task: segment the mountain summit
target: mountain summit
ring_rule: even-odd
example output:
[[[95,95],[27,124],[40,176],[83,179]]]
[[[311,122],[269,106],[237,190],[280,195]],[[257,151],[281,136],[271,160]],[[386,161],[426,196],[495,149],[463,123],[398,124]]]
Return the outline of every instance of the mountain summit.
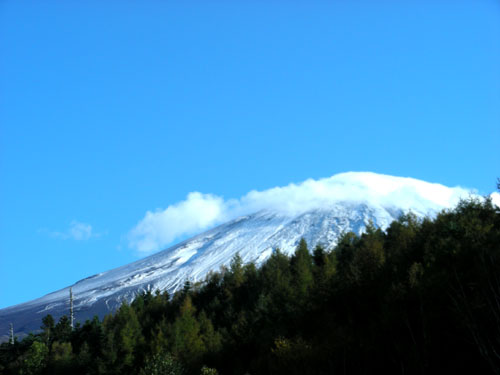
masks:
[[[292,253],[300,240],[304,238],[311,248],[321,243],[326,248],[334,247],[341,233],[350,231],[361,233],[369,222],[384,229],[402,214],[410,211],[419,217],[432,216],[443,209],[453,207],[460,199],[471,195],[467,190],[460,188],[451,188],[410,178],[403,178],[364,172],[350,172],[319,180],[308,180],[300,184],[293,184],[260,192],[253,191],[231,206],[232,213],[250,211],[209,230],[155,254],[127,265],[88,277],[72,285],[76,321],[83,321],[95,315],[101,316],[117,308],[123,300],[131,301],[138,292],[149,290],[166,290],[171,293],[181,288],[187,279],[193,282],[203,280],[208,273],[228,264],[238,252],[244,261],[260,264],[278,248],[285,253]],[[17,334],[39,329],[43,316],[51,314],[57,319],[68,312],[70,286],[35,300],[0,310],[0,333],[7,334],[9,323],[13,323]]]

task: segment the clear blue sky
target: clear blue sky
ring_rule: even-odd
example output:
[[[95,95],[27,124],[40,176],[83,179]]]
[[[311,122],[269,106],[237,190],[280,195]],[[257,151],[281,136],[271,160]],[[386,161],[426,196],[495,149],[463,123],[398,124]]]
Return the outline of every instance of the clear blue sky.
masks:
[[[236,199],[252,189],[264,189],[347,171],[370,171],[474,188],[481,193],[491,193],[500,174],[500,2],[495,0],[445,1],[369,1],[365,3],[342,1],[103,1],[4,1],[0,7],[0,308],[23,302],[66,286],[82,278],[136,260],[138,255],[127,246],[126,236],[148,210],[168,207],[195,190]]]

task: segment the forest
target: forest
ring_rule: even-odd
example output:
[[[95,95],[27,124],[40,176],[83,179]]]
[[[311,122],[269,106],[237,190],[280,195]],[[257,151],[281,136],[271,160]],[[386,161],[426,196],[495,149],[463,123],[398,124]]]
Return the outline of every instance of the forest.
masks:
[[[470,199],[461,201],[454,209],[443,211],[433,218],[418,219],[412,214],[403,215],[384,231],[370,224],[364,234],[345,233],[332,250],[326,244],[310,249],[303,239],[290,257],[277,249],[263,265],[244,264],[239,256],[234,257],[229,266],[211,274],[201,283],[186,282],[184,288],[173,295],[160,291],[142,293],[130,304],[124,302],[117,311],[100,319],[96,317],[71,328],[69,317],[63,316],[57,323],[49,314],[44,318],[39,332],[0,345],[0,374],[82,374],[198,375],[317,374],[446,374],[456,373],[500,374],[500,212],[490,199]]]

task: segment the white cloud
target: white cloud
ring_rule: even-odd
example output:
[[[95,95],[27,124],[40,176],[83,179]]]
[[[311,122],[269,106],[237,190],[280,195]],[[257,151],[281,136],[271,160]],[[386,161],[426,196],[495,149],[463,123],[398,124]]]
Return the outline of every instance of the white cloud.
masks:
[[[58,231],[52,231],[42,230],[42,232],[46,232],[52,237],[66,240],[67,239],[71,239],[79,241],[87,240],[93,237],[98,237],[102,234],[93,233],[92,225],[74,220],[71,221],[67,230],[62,232]]]
[[[129,242],[130,246],[142,252],[149,252],[157,250],[162,246],[171,242],[182,235],[191,234],[207,228],[224,219],[228,213],[227,204],[221,197],[209,194],[202,194],[198,192],[193,192],[188,194],[186,200],[170,206],[163,210],[158,210],[155,212],[148,211],[145,216],[129,234]]]
[[[499,207],[500,207],[500,193],[496,192],[493,192],[490,196],[492,203]]]
[[[130,232],[128,236],[130,247],[143,253],[147,253],[159,250],[183,236],[195,234],[233,218],[265,209],[277,210],[286,214],[295,215],[313,209],[324,208],[339,202],[367,203],[388,208],[395,207],[424,213],[454,206],[460,198],[469,196],[472,191],[459,187],[451,188],[414,179],[389,176],[366,172],[348,172],[317,180],[309,179],[301,183],[272,188],[264,191],[251,191],[239,199],[225,200],[219,196],[197,192],[189,193],[185,200],[154,212],[148,211],[145,216]]]
[[[86,240],[92,237],[92,226],[89,224],[82,223],[80,222],[75,221],[71,222],[70,227],[68,231],[69,236],[74,239],[77,240]]]

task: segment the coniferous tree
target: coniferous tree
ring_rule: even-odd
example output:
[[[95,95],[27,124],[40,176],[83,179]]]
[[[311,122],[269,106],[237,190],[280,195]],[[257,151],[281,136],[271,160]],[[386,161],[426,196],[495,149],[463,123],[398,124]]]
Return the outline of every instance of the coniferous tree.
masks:
[[[105,318],[103,322],[104,338],[103,351],[105,368],[112,374],[119,374],[129,372],[142,359],[138,356],[140,349],[144,342],[139,321],[135,312],[128,303],[124,301],[117,312],[114,318],[110,316]]]
[[[53,334],[52,339],[54,341],[62,341],[60,342],[68,341],[70,337],[72,331],[69,318],[65,315],[63,315],[55,326],[53,330]],[[50,317],[48,321],[49,327],[50,325]]]
[[[53,333],[54,335],[55,324],[54,320],[51,314],[49,314],[42,318],[42,326],[40,327],[42,330],[42,337],[44,342],[48,345],[49,345],[52,339]]]
[[[36,341],[34,341],[25,355],[19,372],[23,375],[37,375],[42,373],[45,368],[47,364],[48,359],[49,351],[48,347],[43,343]]]
[[[205,346],[200,336],[200,327],[195,315],[196,311],[192,304],[191,296],[187,296],[182,305],[179,314],[172,327],[172,352],[184,363],[190,362],[197,363],[201,358],[205,350]]]
[[[222,373],[305,374],[349,373],[354,374],[380,373],[391,374],[456,373],[500,373],[499,348],[500,344],[500,214],[490,199],[462,201],[455,209],[442,212],[432,219],[417,220],[412,214],[404,215],[384,232],[370,225],[363,235],[343,234],[333,252],[317,246],[311,256],[304,240],[290,258],[278,250],[258,268],[251,264],[245,265],[236,257],[228,268],[207,277],[206,282],[185,288],[171,298],[159,292],[139,294],[131,305],[124,303],[116,312],[105,317],[102,324],[96,317],[71,331],[70,318],[62,317],[56,326],[51,316],[43,318],[42,333],[30,334],[22,341],[0,343],[0,371],[3,375],[63,373],[97,375],[167,373],[168,357],[185,368],[185,375],[196,375],[217,369]]]
[[[310,289],[313,284],[312,263],[312,258],[309,252],[306,241],[302,238],[294,254],[291,259],[291,269],[293,277],[293,286],[298,299],[298,303],[302,304],[305,300]]]
[[[70,342],[61,342],[55,341],[51,347],[50,358],[51,374],[67,374],[72,368],[72,363],[74,359],[73,353],[72,346]]]

